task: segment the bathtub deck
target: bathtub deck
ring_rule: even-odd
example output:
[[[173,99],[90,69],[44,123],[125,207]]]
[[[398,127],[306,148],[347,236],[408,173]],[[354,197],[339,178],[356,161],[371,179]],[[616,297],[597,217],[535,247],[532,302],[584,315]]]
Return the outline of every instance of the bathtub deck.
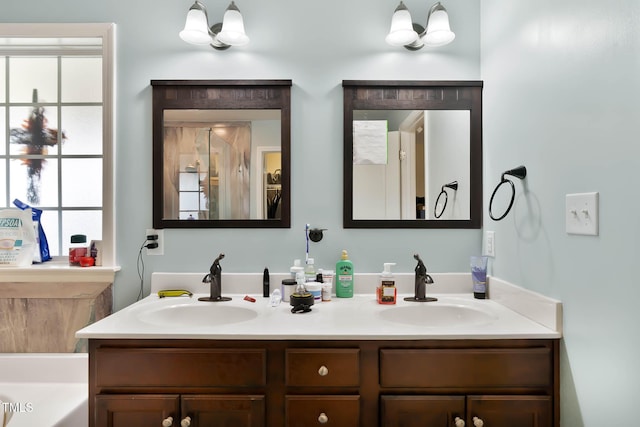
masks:
[[[12,410],[7,406],[9,421],[6,427],[86,427],[88,423],[88,405],[87,358],[86,354],[0,354],[0,400],[12,404]],[[0,425],[2,420],[2,407],[0,407]]]

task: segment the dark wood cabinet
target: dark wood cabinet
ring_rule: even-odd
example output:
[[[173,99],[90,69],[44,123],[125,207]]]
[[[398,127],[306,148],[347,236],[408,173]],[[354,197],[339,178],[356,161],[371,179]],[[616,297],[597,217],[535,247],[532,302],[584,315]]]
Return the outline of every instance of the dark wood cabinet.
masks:
[[[323,425],[375,427],[449,426],[494,427],[559,427],[559,380],[558,339],[460,340],[263,340],[163,340],[91,339],[89,345],[90,427],[159,426],[170,418],[169,426],[289,427]]]
[[[199,426],[220,427],[232,426],[237,427],[264,427],[264,396],[192,395],[183,395],[119,394],[117,395],[101,395],[96,397],[96,427],[103,427],[195,427]]]
[[[494,395],[490,396],[381,396],[381,426],[396,427],[421,427],[425,426],[438,427],[460,427],[469,426],[480,427],[484,426],[491,427],[549,427],[553,426],[551,397],[545,396],[521,396]]]
[[[96,427],[124,427],[128,426],[151,427],[157,427],[162,425],[163,420],[179,415],[179,395],[173,395],[125,394],[122,395],[104,395],[96,396],[95,401],[96,408],[95,413],[95,423]]]

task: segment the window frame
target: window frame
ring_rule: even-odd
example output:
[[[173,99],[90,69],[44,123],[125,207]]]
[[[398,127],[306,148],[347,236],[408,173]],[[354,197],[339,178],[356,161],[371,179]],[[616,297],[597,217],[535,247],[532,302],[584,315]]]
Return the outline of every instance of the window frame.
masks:
[[[115,254],[115,146],[114,142],[115,128],[114,100],[115,96],[115,23],[57,23],[45,24],[23,23],[12,23],[10,24],[0,24],[0,38],[102,38],[102,44],[102,146],[102,160],[103,164],[102,189],[102,266],[107,267],[115,267]]]

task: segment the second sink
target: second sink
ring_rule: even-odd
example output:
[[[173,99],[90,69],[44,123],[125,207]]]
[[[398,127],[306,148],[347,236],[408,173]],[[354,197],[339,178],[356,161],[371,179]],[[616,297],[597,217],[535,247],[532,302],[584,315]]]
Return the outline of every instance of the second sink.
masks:
[[[380,316],[384,319],[388,321],[416,326],[433,327],[448,327],[467,326],[492,322],[498,318],[481,310],[467,305],[444,303],[417,303],[416,305],[395,307],[380,312]]]

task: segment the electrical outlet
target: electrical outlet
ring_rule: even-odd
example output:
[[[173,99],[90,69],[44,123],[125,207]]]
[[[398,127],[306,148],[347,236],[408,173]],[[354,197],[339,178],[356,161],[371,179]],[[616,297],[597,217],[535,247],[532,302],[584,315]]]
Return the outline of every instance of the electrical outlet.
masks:
[[[164,230],[147,229],[145,236],[156,235],[158,236],[158,239],[153,241],[150,240],[145,243],[148,244],[154,242],[158,244],[158,248],[146,248],[147,255],[164,255]]]
[[[492,257],[495,257],[495,232],[493,231],[485,231],[485,238],[484,255]]]

